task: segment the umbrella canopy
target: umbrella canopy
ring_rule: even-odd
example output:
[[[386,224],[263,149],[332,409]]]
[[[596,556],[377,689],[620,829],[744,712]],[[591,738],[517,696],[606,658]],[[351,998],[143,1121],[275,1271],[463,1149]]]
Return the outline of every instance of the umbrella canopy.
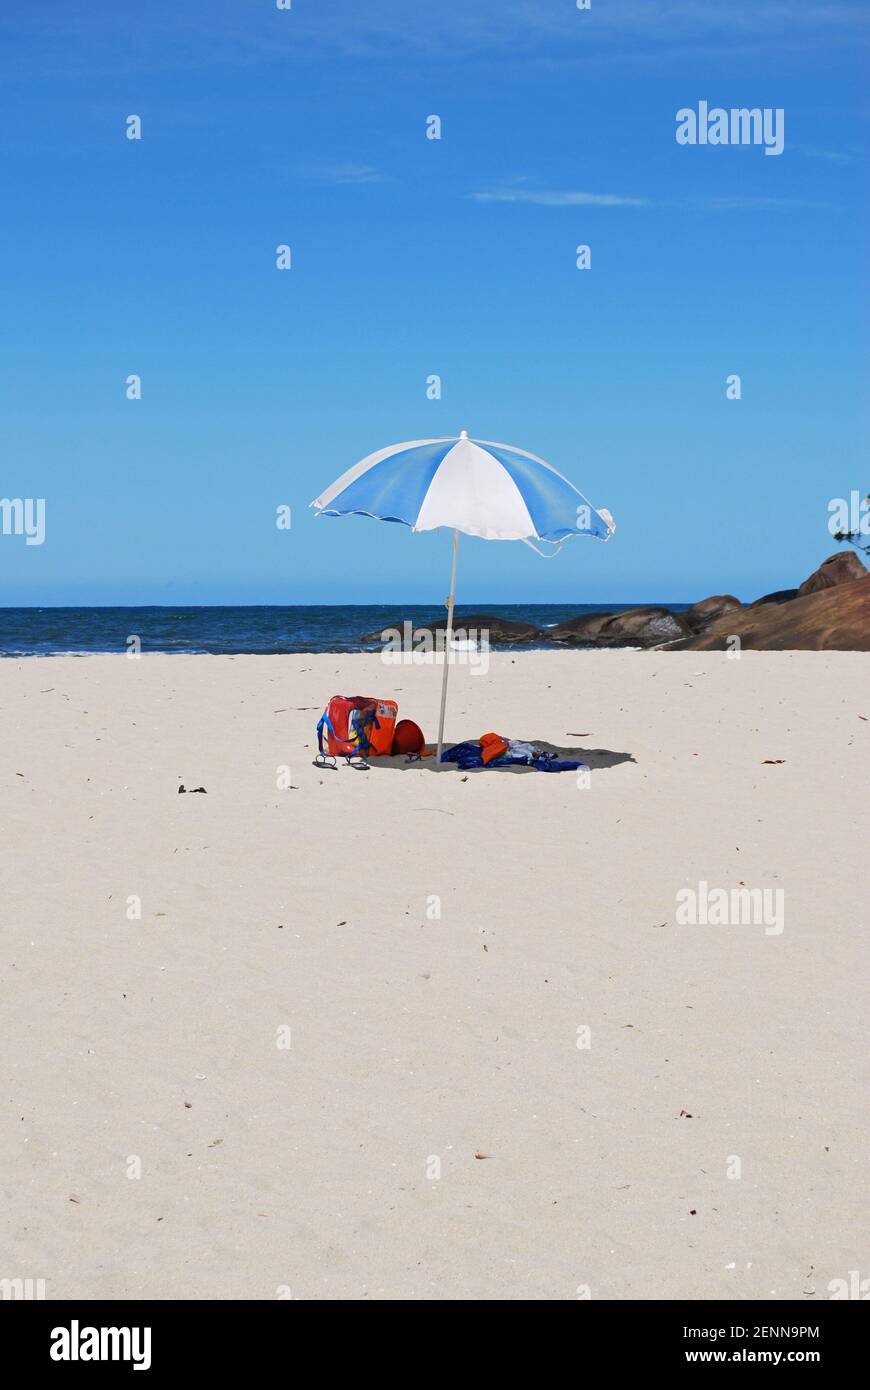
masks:
[[[354,465],[312,503],[324,515],[360,514],[405,524],[416,532],[446,527],[486,539],[563,541],[570,536],[589,535],[606,540],[615,527],[607,510],[596,510],[569,480],[539,457],[506,444],[470,439],[464,431],[458,437],[400,443],[375,452]]]
[[[512,446],[469,438],[465,430],[457,437],[399,443],[370,454],[344,473],[311,504],[320,515],[337,516],[357,514],[404,524],[416,532],[446,527],[453,531],[453,553],[450,592],[447,599],[447,620],[437,753],[440,768],[452,632],[459,531],[490,540],[522,540],[536,549],[535,541],[550,543],[558,550],[566,539],[579,534],[607,540],[616,527],[608,510],[594,508],[572,483],[541,458]]]

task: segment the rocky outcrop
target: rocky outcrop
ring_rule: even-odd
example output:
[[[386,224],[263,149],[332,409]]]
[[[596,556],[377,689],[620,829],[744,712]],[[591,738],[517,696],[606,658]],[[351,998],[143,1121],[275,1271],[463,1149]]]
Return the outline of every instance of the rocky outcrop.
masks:
[[[801,584],[798,591],[799,597],[867,577],[868,571],[855,551],[843,551],[829,556],[816,571]]]
[[[488,614],[454,615],[454,630],[457,636],[474,633],[479,641],[487,633],[489,643],[495,645],[526,643],[548,639],[551,634],[543,631],[533,624]],[[363,635],[359,640],[363,642],[381,642],[383,633],[397,630],[405,636],[404,619],[398,618],[394,622],[385,624],[375,632]],[[422,634],[445,630],[447,621],[445,616],[428,624],[422,624],[411,630],[411,642],[419,641]]]
[[[768,604],[781,604],[789,601],[798,596],[798,588],[792,588],[772,592],[762,596],[747,606],[750,607],[756,607]]]
[[[580,615],[549,630],[547,634],[551,639],[573,645],[616,646],[639,646],[648,647],[675,640],[690,634],[691,630],[683,615],[672,613],[668,608],[651,606],[631,609],[621,613]]]
[[[639,607],[612,616],[602,625],[598,640],[605,643],[650,646],[680,638],[691,630],[683,614],[676,614],[664,607]]]
[[[638,607],[619,613],[582,613],[547,630],[530,623],[485,614],[455,615],[454,626],[458,636],[474,631],[479,637],[486,632],[490,643],[497,646],[552,642],[578,647],[666,647],[673,650],[715,650],[732,645],[735,636],[746,649],[870,650],[870,574],[854,550],[832,554],[799,588],[771,592],[745,606],[732,594],[713,595],[697,602],[684,614],[654,606]],[[444,630],[446,617],[413,629],[401,619],[359,639],[364,642],[382,642],[382,631],[391,628],[410,638],[409,645],[419,643],[423,633]]]
[[[738,637],[741,648],[760,650],[841,650],[870,651],[870,575],[863,578],[817,590],[778,604],[754,605],[724,616],[705,632],[677,645],[676,649],[703,651],[734,647],[733,639]]]
[[[685,619],[693,632],[700,632],[705,630],[726,614],[739,609],[743,606],[735,596],[726,594],[708,597],[692,605],[685,614]]]
[[[798,597],[866,577],[868,572],[857,554],[853,551],[835,552],[829,557],[797,588],[779,590],[762,596],[747,606],[753,608],[769,604],[778,605],[789,602]]]
[[[561,623],[547,632],[550,639],[569,644],[586,645],[595,643],[604,623],[615,615],[606,612],[582,614]]]

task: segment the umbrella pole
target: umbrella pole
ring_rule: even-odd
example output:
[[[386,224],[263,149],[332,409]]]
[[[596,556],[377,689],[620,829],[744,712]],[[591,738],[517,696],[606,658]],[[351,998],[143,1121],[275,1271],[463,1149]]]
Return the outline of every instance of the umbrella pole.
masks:
[[[444,739],[443,739],[446,705],[449,659],[452,639],[458,547],[458,530],[453,531],[453,548],[450,590],[447,600],[447,623],[445,635],[444,666],[443,670],[436,763],[436,767],[440,770]]]

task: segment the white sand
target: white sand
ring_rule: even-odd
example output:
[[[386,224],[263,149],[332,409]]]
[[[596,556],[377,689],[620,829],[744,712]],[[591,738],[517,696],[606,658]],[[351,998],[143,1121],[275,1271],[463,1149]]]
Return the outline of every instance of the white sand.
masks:
[[[594,1298],[829,1298],[828,1281],[867,1268],[867,1158],[861,1135],[867,1092],[867,751],[870,740],[870,658],[860,654],[587,654],[496,654],[489,677],[454,671],[448,731],[454,739],[490,730],[632,755],[634,761],[594,769],[587,789],[573,775],[436,773],[430,768],[319,771],[311,765],[314,722],[332,692],[389,694],[433,736],[438,675],[428,668],[386,669],[377,657],[92,657],[1,661],[3,1090],[0,1148],[2,1277],[45,1278],[48,1297],[271,1298],[285,1285],[296,1299],[572,1299],[585,1284]],[[699,881],[785,890],[785,930],[773,936],[760,925],[675,925],[677,890]],[[291,764],[294,790],[277,790],[280,765]],[[127,920],[127,898],[141,896],[142,920]],[[441,897],[440,921],[426,916],[429,895]],[[275,1045],[283,1024],[293,1030],[290,1050]],[[581,1026],[591,1028],[591,1048],[576,1047]],[[208,795],[177,795],[180,781]]]

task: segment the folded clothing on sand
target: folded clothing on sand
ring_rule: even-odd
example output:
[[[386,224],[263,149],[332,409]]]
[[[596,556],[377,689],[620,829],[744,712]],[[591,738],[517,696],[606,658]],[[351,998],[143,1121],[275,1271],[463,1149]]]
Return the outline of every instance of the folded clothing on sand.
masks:
[[[481,736],[479,741],[483,766],[507,753],[509,745],[507,740],[503,739],[500,735],[490,732]]]
[[[478,740],[469,740],[446,749],[442,752],[441,761],[454,762],[464,770],[488,767],[501,767],[513,765],[530,765],[536,770],[544,772],[558,772],[578,769],[584,765],[575,761],[555,759],[554,755],[529,742],[507,739],[495,733],[487,733]]]

